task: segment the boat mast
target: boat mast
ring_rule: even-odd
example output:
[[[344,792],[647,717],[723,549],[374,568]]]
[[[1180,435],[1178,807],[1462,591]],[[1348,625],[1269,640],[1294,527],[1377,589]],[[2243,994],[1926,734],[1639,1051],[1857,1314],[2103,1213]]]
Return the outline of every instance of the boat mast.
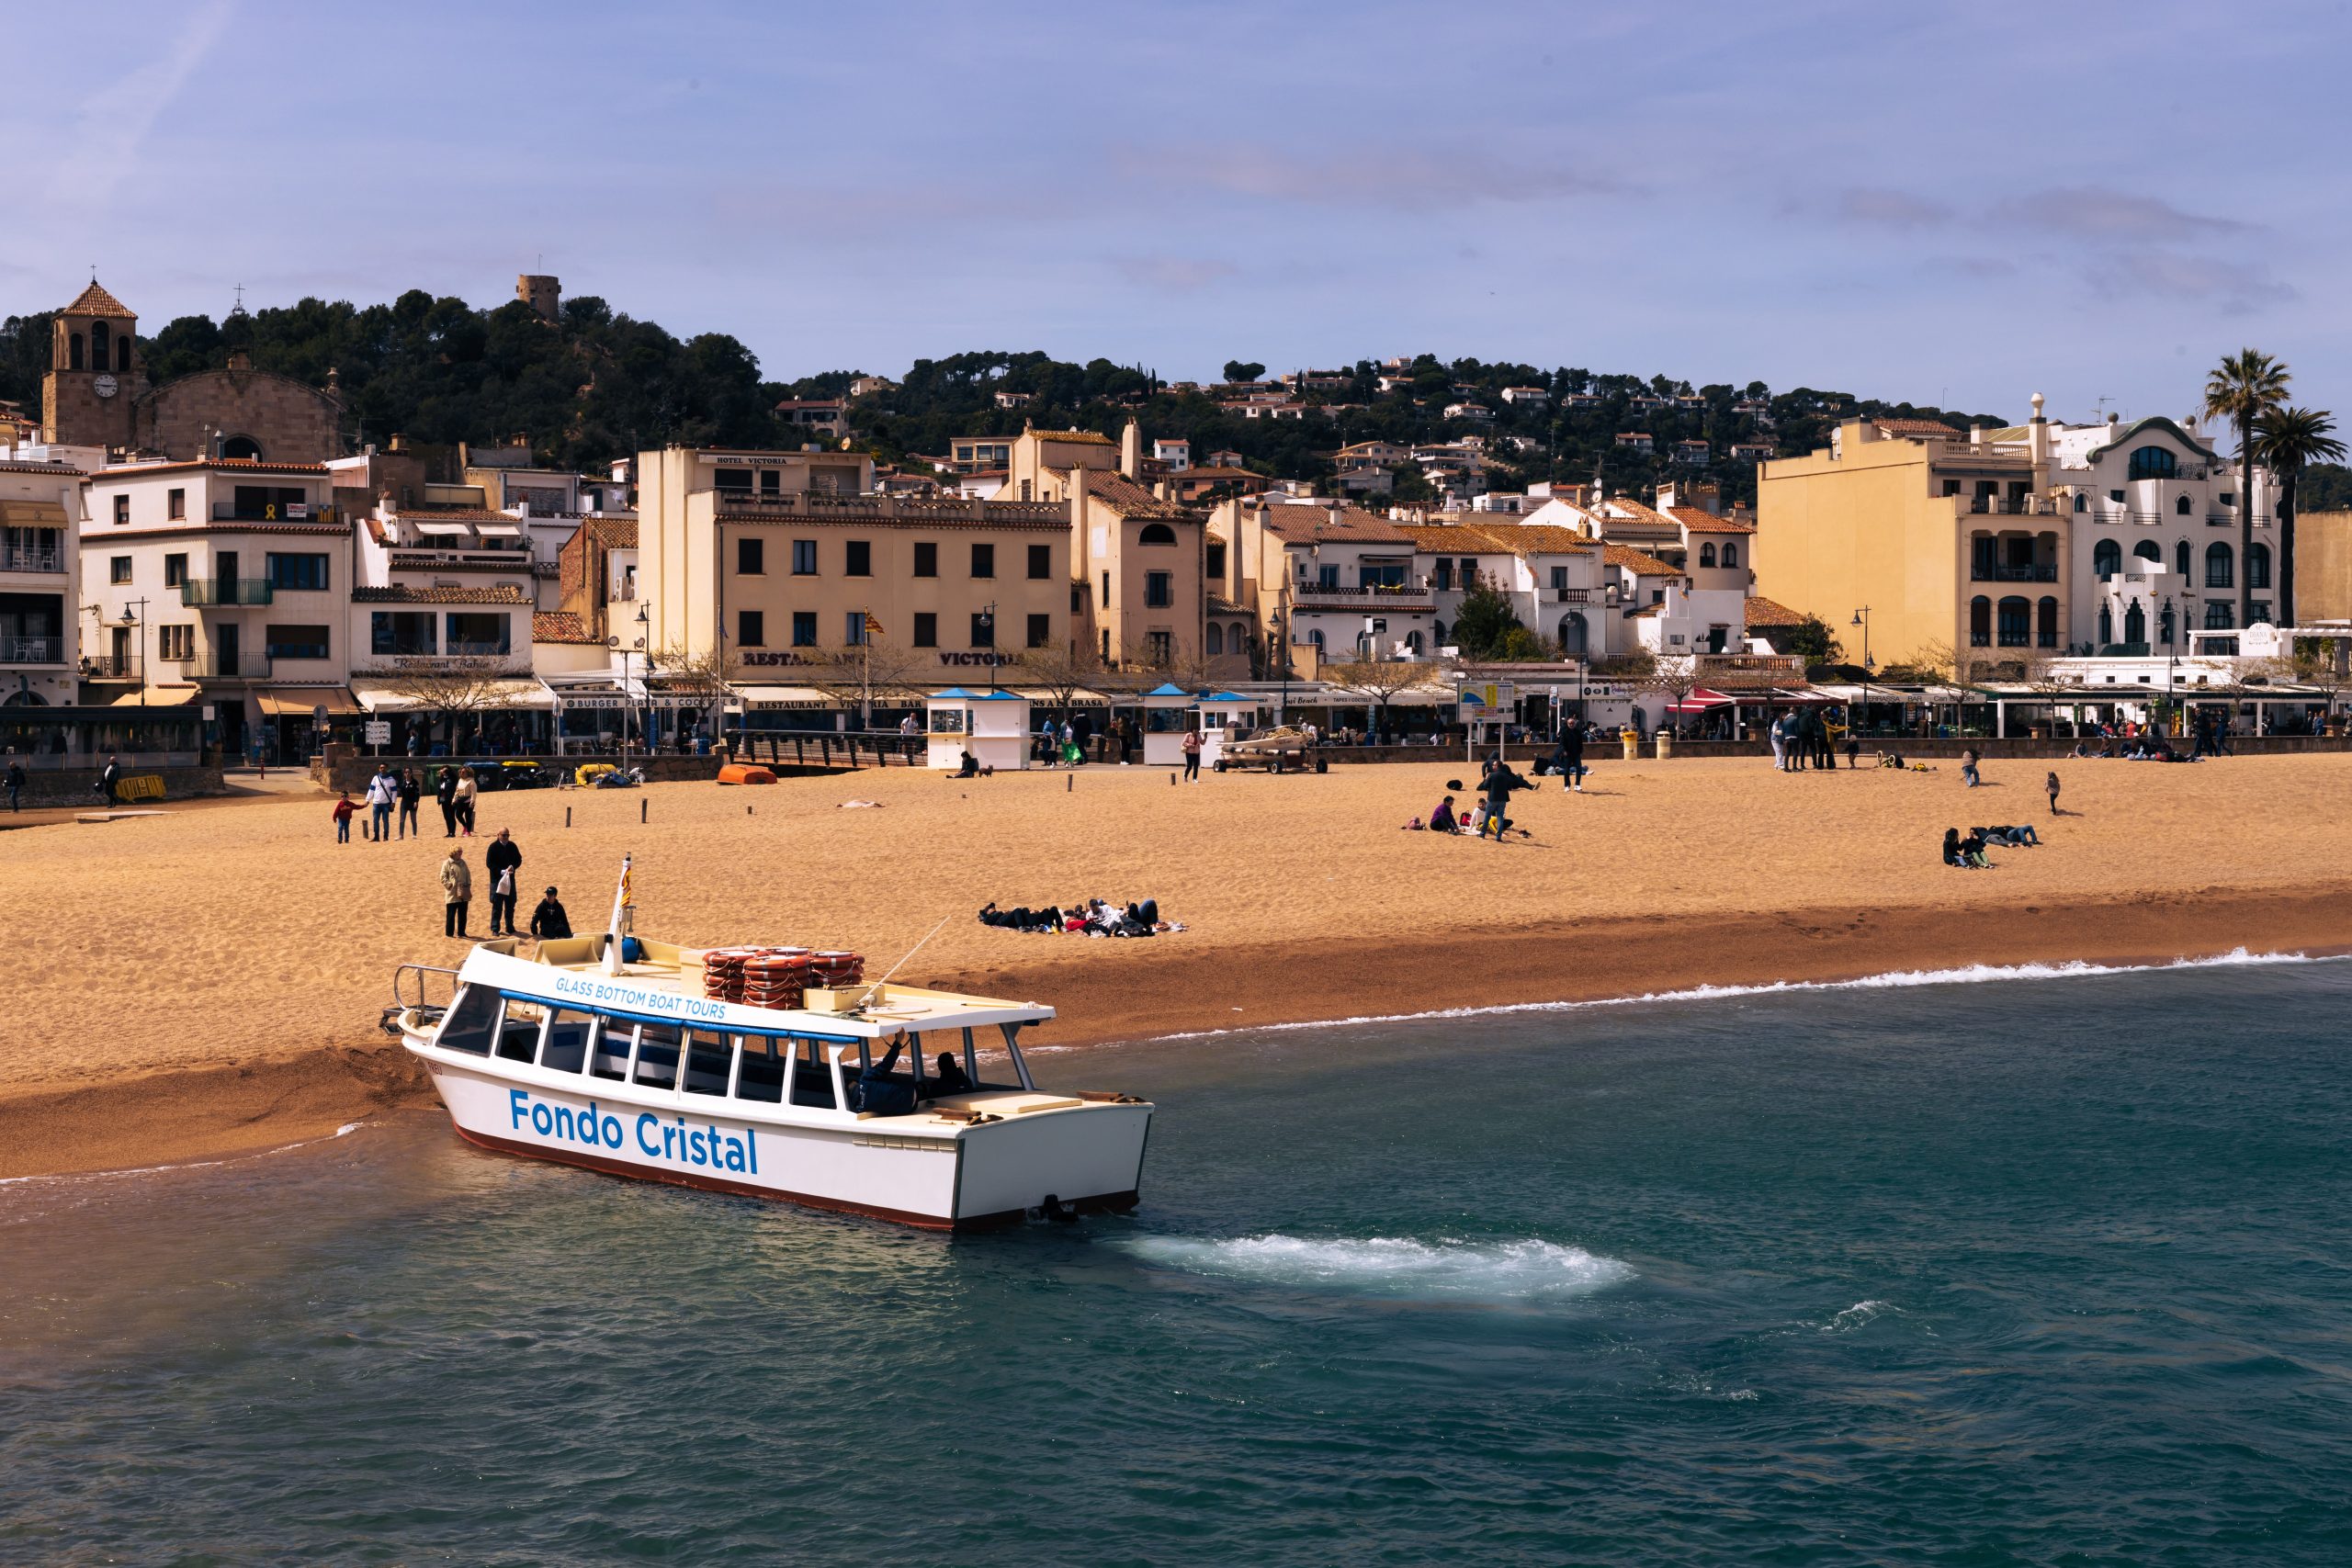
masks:
[[[608,939],[605,958],[605,972],[612,977],[623,974],[622,951],[625,920],[631,907],[631,856],[625,854],[608,923]]]

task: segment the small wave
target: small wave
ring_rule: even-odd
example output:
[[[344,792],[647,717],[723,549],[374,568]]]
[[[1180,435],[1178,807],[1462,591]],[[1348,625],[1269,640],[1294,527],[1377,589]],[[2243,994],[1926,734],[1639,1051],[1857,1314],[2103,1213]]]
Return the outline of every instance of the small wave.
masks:
[[[0,1179],[0,1187],[99,1180],[153,1174],[214,1168],[287,1152],[333,1141],[360,1130],[367,1123],[355,1122],[343,1124],[328,1134],[220,1158],[96,1171],[46,1174]]]
[[[1699,1001],[1818,991],[1911,987],[2023,980],[2085,977],[2201,968],[2334,962],[2297,953],[2251,953],[2242,946],[2223,954],[2145,964],[2106,964],[2076,960],[2055,964],[2039,962],[2007,965],[1978,964],[1940,969],[1896,971],[1841,981],[1781,981],[1751,985],[1707,985],[1615,998],[1488,1005],[1400,1013],[1357,1015],[1340,1019],[1261,1024],[1182,1032],[1156,1038],[1173,1040],[1210,1038],[1243,1032],[1259,1033],[1430,1020],[1634,1006],[1664,1002]]]
[[[1271,1234],[1239,1238],[1144,1237],[1125,1244],[1146,1259],[1198,1273],[1260,1283],[1303,1285],[1389,1296],[1482,1301],[1510,1301],[1582,1295],[1633,1278],[1631,1266],[1577,1247],[1532,1238],[1485,1243],[1449,1238],[1432,1242],[1387,1237],[1314,1239]]]
[[[1827,1323],[1819,1325],[1818,1331],[1826,1334],[1849,1332],[1864,1326],[1880,1316],[1891,1313],[1900,1314],[1902,1309],[1889,1303],[1877,1300],[1864,1300],[1833,1315]]]

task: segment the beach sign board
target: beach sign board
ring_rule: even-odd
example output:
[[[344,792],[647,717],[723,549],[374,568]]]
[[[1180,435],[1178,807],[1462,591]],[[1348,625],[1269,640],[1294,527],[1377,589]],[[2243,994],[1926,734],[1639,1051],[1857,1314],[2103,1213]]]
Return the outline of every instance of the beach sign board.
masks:
[[[391,727],[389,720],[376,719],[365,722],[365,741],[371,746],[379,746],[390,743],[391,738]]]

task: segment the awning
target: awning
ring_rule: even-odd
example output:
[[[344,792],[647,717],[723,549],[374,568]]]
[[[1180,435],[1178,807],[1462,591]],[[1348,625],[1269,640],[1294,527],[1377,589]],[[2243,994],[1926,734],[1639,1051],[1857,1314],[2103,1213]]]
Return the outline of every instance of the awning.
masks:
[[[56,527],[62,528],[70,525],[63,506],[60,502],[19,500],[0,500],[0,524]]]
[[[264,715],[311,717],[318,708],[323,707],[331,716],[357,716],[365,711],[348,690],[342,687],[278,687],[264,689],[254,694]]]
[[[1010,689],[1015,694],[1034,704],[1058,707],[1065,705],[1064,695],[1057,691],[1039,688],[1018,687]],[[1084,706],[1110,706],[1110,699],[1098,693],[1080,689],[1068,694],[1067,705],[1074,707]]]
[[[133,691],[117,697],[109,705],[116,707],[172,707],[188,705],[198,701],[201,695],[199,688],[192,685],[174,685],[170,686],[149,686],[143,693]]]
[[[823,692],[813,688],[796,686],[738,686],[734,691],[747,710],[828,708],[836,705],[834,699]]]
[[[474,531],[483,538],[521,538],[520,525],[510,523],[481,523],[474,525]]]
[[[412,525],[419,534],[434,536],[468,536],[473,532],[468,525],[457,523],[438,523],[418,522],[412,520]]]
[[[469,711],[553,710],[556,695],[535,678],[501,678],[474,682],[440,676],[420,676],[415,682],[403,682],[396,678],[354,678],[350,688],[360,707],[369,714],[413,711],[447,711],[447,704],[435,699],[435,692],[447,686],[454,696],[464,696]]]
[[[1669,714],[1693,715],[1733,705],[1739,699],[1726,694],[1704,688],[1692,690],[1684,699],[1666,705],[1663,711]]]

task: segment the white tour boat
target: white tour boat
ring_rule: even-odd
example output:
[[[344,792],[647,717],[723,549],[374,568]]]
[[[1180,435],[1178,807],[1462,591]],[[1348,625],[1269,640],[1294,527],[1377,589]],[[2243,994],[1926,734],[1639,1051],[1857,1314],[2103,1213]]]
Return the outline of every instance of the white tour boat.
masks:
[[[627,864],[610,930],[601,935],[545,941],[526,958],[512,938],[477,944],[457,971],[402,965],[383,1024],[425,1064],[460,1135],[486,1147],[650,1179],[778,1199],[932,1228],[960,1229],[1135,1207],[1153,1105],[1123,1094],[1038,1090],[1018,1044],[1022,1027],[1053,1018],[1052,1008],[887,983],[812,984],[858,975],[856,956],[779,949],[697,950],[629,936]],[[428,1005],[423,988],[437,974],[455,984],[447,1005]]]

